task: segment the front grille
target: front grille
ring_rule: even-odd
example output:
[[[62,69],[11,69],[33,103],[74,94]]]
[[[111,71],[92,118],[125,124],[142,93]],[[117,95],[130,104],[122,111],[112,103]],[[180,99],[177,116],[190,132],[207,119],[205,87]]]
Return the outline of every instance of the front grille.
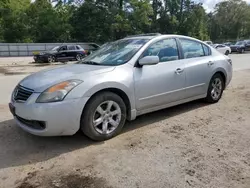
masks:
[[[25,101],[32,95],[33,91],[33,90],[26,88],[22,86],[18,85],[15,90],[14,93],[14,100],[19,101]]]
[[[42,121],[30,120],[25,119],[18,116],[15,117],[23,124],[30,128],[40,130],[44,130],[46,128],[45,124],[46,123]]]

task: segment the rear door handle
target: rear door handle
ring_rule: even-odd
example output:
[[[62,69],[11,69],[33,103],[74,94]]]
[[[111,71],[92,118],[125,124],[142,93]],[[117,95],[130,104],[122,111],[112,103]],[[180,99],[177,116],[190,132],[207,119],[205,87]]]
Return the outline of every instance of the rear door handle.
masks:
[[[175,72],[177,74],[181,74],[184,70],[185,69],[177,68]]]
[[[210,66],[214,65],[214,62],[210,61],[206,64],[208,64],[208,66]]]

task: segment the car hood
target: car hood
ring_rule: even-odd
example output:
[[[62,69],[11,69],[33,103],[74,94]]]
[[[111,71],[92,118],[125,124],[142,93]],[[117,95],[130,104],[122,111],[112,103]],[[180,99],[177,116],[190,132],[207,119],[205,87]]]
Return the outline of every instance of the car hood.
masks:
[[[50,54],[54,54],[58,52],[56,51],[43,51],[45,52],[41,52],[40,55]]]
[[[93,75],[100,74],[111,71],[115,69],[115,67],[105,66],[94,65],[78,64],[74,64],[72,65],[68,65],[57,68],[54,68],[41,71],[30,75],[25,78],[21,81],[18,83],[22,86],[27,88],[32,89],[36,92],[42,92],[53,85],[54,85],[61,82],[72,79],[79,79],[84,81],[84,78],[88,77]]]

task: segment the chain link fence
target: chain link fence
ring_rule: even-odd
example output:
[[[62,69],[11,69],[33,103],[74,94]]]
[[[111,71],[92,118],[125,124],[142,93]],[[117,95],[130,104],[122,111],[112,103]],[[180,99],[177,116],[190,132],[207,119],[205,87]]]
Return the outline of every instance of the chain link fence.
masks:
[[[57,46],[66,45],[78,45],[83,46],[87,43],[0,43],[0,57],[8,57],[27,56],[32,56],[33,54],[33,52],[40,52],[49,50]]]

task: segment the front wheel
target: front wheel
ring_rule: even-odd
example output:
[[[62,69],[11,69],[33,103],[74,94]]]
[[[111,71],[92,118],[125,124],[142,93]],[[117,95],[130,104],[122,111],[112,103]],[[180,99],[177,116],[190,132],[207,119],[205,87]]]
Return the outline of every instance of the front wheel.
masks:
[[[48,63],[54,63],[56,60],[55,56],[51,55],[49,56],[48,57]]]
[[[215,103],[219,101],[223,93],[223,91],[225,87],[224,79],[222,77],[219,73],[216,73],[211,79],[209,85],[207,93],[207,98],[206,96],[205,100],[210,103]]]
[[[122,129],[125,123],[126,119],[126,106],[122,98],[114,93],[110,92],[102,92],[92,97],[86,106],[83,112],[81,120],[81,129],[84,133],[87,136],[93,140],[97,141],[101,141],[109,139],[117,135]]]
[[[225,53],[225,55],[230,55],[228,54],[230,53],[228,49]]]
[[[245,49],[243,47],[241,50],[240,48],[240,53],[244,53],[245,51]]]

